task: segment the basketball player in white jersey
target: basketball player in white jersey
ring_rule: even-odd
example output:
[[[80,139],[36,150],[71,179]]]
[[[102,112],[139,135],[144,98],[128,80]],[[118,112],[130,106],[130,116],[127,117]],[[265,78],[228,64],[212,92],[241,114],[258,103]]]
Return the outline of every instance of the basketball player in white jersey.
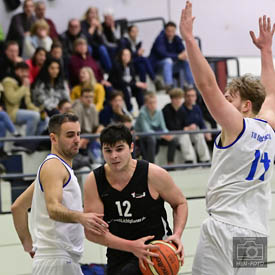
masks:
[[[262,71],[261,82],[252,76],[247,75],[233,80],[228,86],[224,95],[219,89],[214,75],[209,65],[201,53],[192,33],[194,17],[192,15],[192,4],[187,1],[186,6],[182,13],[180,25],[181,35],[185,41],[189,60],[196,83],[211,114],[222,127],[221,133],[215,140],[211,173],[207,188],[206,203],[209,216],[201,227],[201,234],[194,261],[192,275],[213,275],[246,274],[252,275],[256,273],[256,268],[233,268],[233,237],[266,237],[268,233],[268,215],[271,203],[271,191],[270,182],[272,175],[275,150],[275,138],[274,134],[275,124],[275,74],[273,64],[271,45],[275,27],[271,27],[270,19],[265,16],[259,19],[260,34],[257,39],[254,33],[250,32],[253,42],[261,50]]]
[[[16,200],[12,206],[12,211],[15,227],[19,237],[26,252],[29,252],[34,258],[32,274],[42,275],[47,274],[69,275],[82,274],[80,266],[78,262],[83,252],[84,227],[95,234],[102,234],[107,231],[108,225],[102,219],[102,215],[91,213],[83,213],[81,191],[79,185],[72,169],[72,161],[74,156],[78,153],[80,138],[80,125],[77,116],[70,114],[59,114],[51,117],[49,124],[49,130],[51,142],[51,152],[39,167],[36,179],[26,191]],[[28,226],[28,209],[31,208],[31,235]]]

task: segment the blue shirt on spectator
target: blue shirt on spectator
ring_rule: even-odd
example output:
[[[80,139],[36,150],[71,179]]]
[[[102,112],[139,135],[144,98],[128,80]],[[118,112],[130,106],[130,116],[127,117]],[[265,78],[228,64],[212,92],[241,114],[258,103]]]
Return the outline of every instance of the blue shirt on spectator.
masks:
[[[164,29],[157,37],[153,45],[151,50],[150,57],[149,57],[151,61],[153,66],[155,66],[156,62],[161,60],[165,58],[172,58],[173,60],[177,60],[178,56],[181,52],[185,50],[182,40],[178,35],[175,35],[172,41],[168,41],[168,40],[165,34],[165,33]]]
[[[136,132],[145,132],[150,133],[158,131],[161,131],[168,132],[163,115],[162,111],[160,110],[156,110],[154,114],[152,116],[146,106],[143,106],[140,110],[139,114],[136,120],[135,127]]]
[[[185,108],[184,109],[186,113],[185,122],[187,127],[193,123],[197,125],[200,129],[206,129],[206,126],[203,117],[202,112],[199,106],[199,105],[196,104],[192,106],[192,109],[187,108],[184,104],[183,104],[181,108]]]

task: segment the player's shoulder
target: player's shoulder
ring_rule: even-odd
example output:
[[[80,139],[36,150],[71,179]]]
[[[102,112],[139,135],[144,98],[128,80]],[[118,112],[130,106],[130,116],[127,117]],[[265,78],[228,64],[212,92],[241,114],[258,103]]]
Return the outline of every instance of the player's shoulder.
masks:
[[[148,178],[153,180],[162,180],[162,179],[167,177],[168,175],[169,177],[169,173],[166,170],[159,166],[155,164],[151,163],[149,163],[148,174]]]

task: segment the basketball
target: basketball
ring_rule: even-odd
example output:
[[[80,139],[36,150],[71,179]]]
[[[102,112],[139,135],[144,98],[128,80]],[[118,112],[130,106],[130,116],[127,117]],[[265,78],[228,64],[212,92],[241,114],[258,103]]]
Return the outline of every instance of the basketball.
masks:
[[[176,246],[172,243],[168,243],[161,240],[155,240],[157,241],[153,241],[149,244],[157,245],[159,248],[159,250],[150,250],[159,254],[159,257],[152,257],[148,256],[148,260],[149,259],[155,264],[153,265],[146,263],[144,263],[146,270],[141,266],[140,265],[140,269],[143,275],[155,274],[162,275],[174,275],[178,274],[180,266],[180,259],[179,255],[176,255],[175,251],[177,250]]]

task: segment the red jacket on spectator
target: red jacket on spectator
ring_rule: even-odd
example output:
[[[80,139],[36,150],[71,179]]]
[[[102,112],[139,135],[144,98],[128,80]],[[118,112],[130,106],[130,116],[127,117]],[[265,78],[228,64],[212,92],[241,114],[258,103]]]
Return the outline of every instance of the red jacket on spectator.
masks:
[[[70,84],[72,87],[78,84],[79,82],[79,72],[82,67],[90,67],[93,71],[96,79],[99,83],[103,80],[103,75],[101,70],[99,66],[93,58],[88,54],[86,55],[86,59],[85,59],[79,54],[73,54],[70,59],[69,70],[69,74]]]

